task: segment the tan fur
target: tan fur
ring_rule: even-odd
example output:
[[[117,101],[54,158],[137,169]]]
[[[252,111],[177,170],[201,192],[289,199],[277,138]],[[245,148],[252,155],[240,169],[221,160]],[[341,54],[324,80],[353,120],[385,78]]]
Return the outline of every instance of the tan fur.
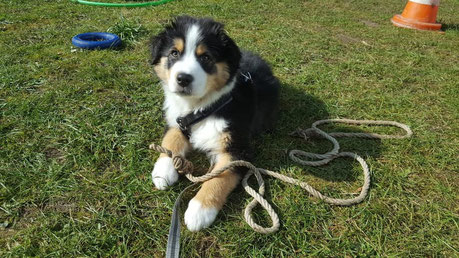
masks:
[[[199,56],[203,54],[207,51],[207,47],[205,45],[201,44],[199,44],[196,49],[196,55]]]
[[[232,190],[236,187],[240,180],[240,176],[234,172],[230,170],[226,170],[225,172],[214,178],[203,183],[201,188],[198,192],[194,198],[200,202],[204,208],[215,208],[220,211],[226,201],[227,197]],[[213,169],[213,170],[217,170],[223,167],[229,163],[232,159],[231,154],[223,153],[219,155],[218,160]]]
[[[166,148],[170,150],[174,153],[178,153],[182,155],[190,148],[190,145],[188,140],[178,128],[173,128],[172,126],[166,133],[163,138],[161,146]],[[159,157],[167,157],[167,155],[162,153]]]
[[[175,38],[177,39],[174,39],[174,47],[181,53],[183,53],[184,49],[184,43],[183,39],[179,38]]]
[[[230,75],[229,73],[229,69],[227,64],[223,62],[219,63],[216,63],[216,67],[217,69],[216,73],[207,76],[207,84],[206,86],[208,93],[220,90],[226,84],[228,80]]]
[[[162,57],[157,65],[154,66],[154,70],[156,73],[159,79],[161,79],[163,81],[168,81],[170,76],[170,71],[171,70],[167,69],[167,57]],[[178,50],[178,51],[182,53],[184,49],[184,42],[182,39],[178,38],[174,39],[174,48]]]
[[[170,74],[169,68],[168,70],[167,67],[167,57],[162,57],[157,65],[154,66],[154,70],[158,77],[159,78],[163,81],[168,81]]]
[[[200,202],[203,206],[208,208],[212,207],[220,210],[226,201],[227,197],[232,190],[236,187],[240,180],[240,176],[231,170],[227,170],[221,174],[217,177],[203,183],[201,188],[194,198]],[[233,158],[230,154],[226,152],[226,149],[231,140],[231,135],[228,133],[222,133],[220,140],[220,147],[218,151],[220,152],[217,157],[217,161],[212,170],[214,171],[219,169],[225,166],[233,160]]]
[[[225,152],[225,150],[231,142],[231,135],[227,132],[226,132],[222,134],[220,140],[220,146],[221,146],[219,151],[223,153]]]

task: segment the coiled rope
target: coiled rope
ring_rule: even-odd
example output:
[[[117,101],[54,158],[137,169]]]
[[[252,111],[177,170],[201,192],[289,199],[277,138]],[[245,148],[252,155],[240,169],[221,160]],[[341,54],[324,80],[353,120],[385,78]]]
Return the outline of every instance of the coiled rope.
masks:
[[[287,183],[297,185],[306,190],[309,194],[322,200],[327,203],[335,205],[348,206],[362,202],[366,197],[368,193],[370,185],[370,170],[365,160],[355,153],[347,152],[339,152],[340,146],[338,142],[335,138],[342,137],[352,137],[376,139],[402,139],[412,137],[412,132],[409,126],[394,121],[370,120],[330,119],[316,121],[310,128],[305,130],[299,129],[290,135],[301,137],[306,140],[312,137],[321,137],[326,139],[333,143],[333,149],[325,154],[321,154],[306,152],[299,150],[291,150],[288,155],[292,160],[302,165],[315,166],[321,166],[326,164],[339,157],[347,157],[352,158],[358,161],[363,169],[364,181],[359,195],[353,198],[346,199],[332,198],[324,195],[305,182],[268,170],[256,167],[249,162],[241,160],[232,161],[225,166],[219,169],[197,177],[192,175],[193,169],[192,163],[183,157],[176,155],[169,150],[153,143],[149,148],[165,154],[172,158],[174,166],[179,173],[185,175],[191,182],[203,182],[211,179],[219,175],[225,171],[237,167],[246,167],[248,170],[242,181],[242,185],[246,192],[254,198],[245,208],[244,215],[246,222],[257,232],[265,234],[276,232],[280,227],[279,217],[267,200],[263,196],[265,192],[265,184],[261,174],[268,175]],[[338,123],[358,125],[394,126],[402,129],[407,133],[403,135],[384,135],[372,133],[345,133],[341,132],[327,133],[317,127],[320,125],[329,123]],[[265,227],[261,226],[254,221],[251,214],[252,210],[258,203],[266,210],[270,217],[272,222],[272,227]],[[248,185],[248,179],[254,174],[259,186],[257,191]],[[301,158],[312,158],[318,160],[305,160]]]

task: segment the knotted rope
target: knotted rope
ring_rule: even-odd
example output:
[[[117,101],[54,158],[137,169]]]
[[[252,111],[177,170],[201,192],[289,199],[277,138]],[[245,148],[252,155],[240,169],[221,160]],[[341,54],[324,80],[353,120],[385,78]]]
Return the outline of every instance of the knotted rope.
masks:
[[[150,149],[163,153],[172,158],[174,166],[180,174],[184,174],[191,182],[203,182],[218,176],[225,171],[237,167],[246,167],[248,170],[242,181],[242,185],[246,192],[254,198],[245,208],[244,215],[246,222],[257,232],[266,234],[276,232],[280,225],[278,216],[269,203],[263,196],[265,192],[265,184],[261,174],[268,175],[287,183],[297,185],[306,190],[309,194],[322,200],[327,203],[335,205],[348,206],[362,202],[367,196],[370,184],[370,170],[365,160],[357,154],[349,152],[339,152],[340,146],[335,137],[354,137],[378,139],[402,139],[412,137],[412,131],[407,125],[392,121],[371,120],[329,119],[316,121],[310,128],[305,130],[299,129],[291,134],[306,139],[313,137],[322,137],[333,143],[333,149],[325,154],[320,154],[295,150],[289,151],[289,157],[294,161],[303,165],[316,166],[321,166],[326,164],[339,157],[347,157],[352,158],[358,161],[363,169],[364,181],[360,193],[357,197],[347,199],[333,198],[324,195],[305,182],[268,170],[257,168],[249,162],[241,160],[232,161],[224,167],[210,172],[201,176],[196,177],[192,175],[193,166],[191,162],[180,156],[176,155],[169,150],[154,143],[150,145]],[[394,126],[402,129],[407,133],[403,135],[383,135],[372,133],[345,133],[341,132],[327,133],[317,127],[317,126],[329,123],[338,123],[362,125],[371,125]],[[253,209],[258,203],[266,210],[270,217],[272,222],[272,227],[263,227],[257,224],[253,219],[251,213]],[[248,185],[248,179],[254,174],[259,185],[258,192]],[[305,160],[300,157],[314,158],[319,160]]]

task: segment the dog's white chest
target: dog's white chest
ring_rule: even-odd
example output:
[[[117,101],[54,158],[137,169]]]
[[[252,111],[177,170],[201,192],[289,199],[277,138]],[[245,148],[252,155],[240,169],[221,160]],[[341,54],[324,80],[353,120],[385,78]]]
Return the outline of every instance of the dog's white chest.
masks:
[[[222,134],[228,126],[228,123],[222,118],[217,118],[213,116],[209,116],[202,121],[196,124],[191,127],[191,135],[189,140],[193,148],[199,150],[207,152],[213,152],[217,153],[221,148],[222,141],[221,140]],[[177,117],[186,115],[194,109],[186,102],[172,94],[166,93],[166,97],[164,105],[164,109],[166,112],[166,119],[169,126],[178,127],[176,120]]]
[[[216,118],[211,116],[205,119],[199,123],[192,126],[192,129],[190,138],[190,142],[193,148],[203,151],[216,151],[221,149],[221,140],[222,134],[228,125],[224,119],[220,118]]]

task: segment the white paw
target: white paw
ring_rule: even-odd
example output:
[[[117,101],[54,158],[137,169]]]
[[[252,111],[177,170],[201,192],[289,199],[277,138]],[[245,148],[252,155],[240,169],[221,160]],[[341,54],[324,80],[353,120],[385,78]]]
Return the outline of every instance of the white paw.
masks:
[[[215,208],[203,208],[200,202],[194,199],[192,199],[189,203],[188,207],[184,215],[185,223],[190,231],[198,231],[211,225],[215,219],[219,211]]]
[[[152,179],[154,184],[156,188],[160,190],[164,190],[169,186],[175,183],[178,179],[178,174],[173,165],[172,159],[168,157],[162,157],[157,160],[157,161],[152,172]]]

